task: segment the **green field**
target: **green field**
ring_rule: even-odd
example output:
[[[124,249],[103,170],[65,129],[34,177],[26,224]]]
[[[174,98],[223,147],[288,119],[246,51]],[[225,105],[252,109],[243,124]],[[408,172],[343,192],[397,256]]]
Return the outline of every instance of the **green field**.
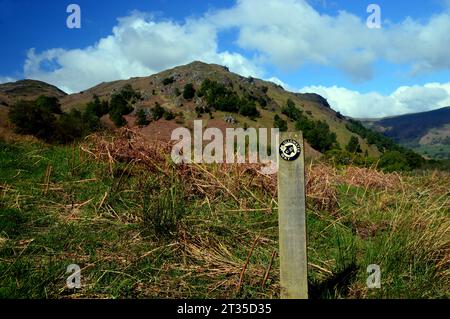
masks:
[[[435,159],[440,160],[450,160],[450,145],[436,144],[432,145],[423,145],[416,147],[413,148],[413,150],[422,155],[426,157]]]

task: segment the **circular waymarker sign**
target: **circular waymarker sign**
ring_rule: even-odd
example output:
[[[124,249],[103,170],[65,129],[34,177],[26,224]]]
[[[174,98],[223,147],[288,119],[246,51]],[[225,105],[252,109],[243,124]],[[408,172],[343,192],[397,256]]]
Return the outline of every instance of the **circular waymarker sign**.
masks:
[[[301,153],[301,149],[300,144],[296,141],[292,139],[287,139],[280,144],[279,151],[281,158],[282,158],[287,161],[293,161],[297,159],[300,155]]]

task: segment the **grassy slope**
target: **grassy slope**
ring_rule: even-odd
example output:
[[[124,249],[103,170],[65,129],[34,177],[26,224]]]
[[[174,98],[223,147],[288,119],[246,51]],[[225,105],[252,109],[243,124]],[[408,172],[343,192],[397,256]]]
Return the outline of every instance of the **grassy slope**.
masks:
[[[279,296],[278,257],[274,258],[266,284],[262,286],[264,275],[270,264],[272,253],[277,251],[277,221],[275,181],[253,174],[242,166],[223,167],[211,166],[175,167],[163,159],[167,153],[161,153],[158,158],[128,156],[125,162],[112,162],[98,141],[83,144],[84,152],[79,146],[53,147],[37,144],[0,144],[0,288],[0,297],[55,298],[105,297],[134,298],[176,297],[221,298],[275,298]],[[399,177],[353,168],[334,169],[328,166],[318,165],[310,167],[308,187],[308,247],[310,267],[310,292],[312,298],[429,298],[450,297],[448,238],[449,217],[448,192],[450,180],[448,175],[427,173],[418,177]],[[66,267],[74,262],[82,267],[82,290],[74,291],[65,288]],[[365,285],[368,264],[380,264],[382,272],[382,290],[368,290]],[[240,286],[241,273],[250,249],[256,238],[257,242]],[[119,144],[109,144],[113,159],[125,155]],[[157,155],[152,148],[146,154]]]

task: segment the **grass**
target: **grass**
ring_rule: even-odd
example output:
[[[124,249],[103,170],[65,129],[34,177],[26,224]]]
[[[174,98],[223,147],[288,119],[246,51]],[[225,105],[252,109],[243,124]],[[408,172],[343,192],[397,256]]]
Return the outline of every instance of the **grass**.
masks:
[[[134,136],[112,138],[98,136],[73,146],[50,146],[38,144],[0,144],[0,298],[279,298],[278,224],[276,200],[276,180],[257,174],[254,167],[243,165],[228,166],[210,165],[175,166],[168,160],[165,148],[147,145]],[[338,169],[321,164],[315,164],[308,168],[307,209],[310,298],[450,298],[449,202],[450,176],[443,172],[425,172],[411,176],[390,175],[351,167]],[[71,263],[81,266],[82,289],[72,290],[66,287],[66,269]],[[382,289],[368,289],[366,267],[376,263],[381,267]]]

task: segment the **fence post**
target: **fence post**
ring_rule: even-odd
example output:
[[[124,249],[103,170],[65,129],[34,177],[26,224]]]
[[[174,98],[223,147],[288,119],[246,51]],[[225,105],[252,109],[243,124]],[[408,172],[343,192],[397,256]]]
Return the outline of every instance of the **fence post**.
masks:
[[[305,185],[304,162],[304,146],[302,132],[281,132],[280,135],[278,182],[278,203],[279,225],[279,244],[281,299],[308,299],[307,274],[307,256],[306,233],[305,206]]]

